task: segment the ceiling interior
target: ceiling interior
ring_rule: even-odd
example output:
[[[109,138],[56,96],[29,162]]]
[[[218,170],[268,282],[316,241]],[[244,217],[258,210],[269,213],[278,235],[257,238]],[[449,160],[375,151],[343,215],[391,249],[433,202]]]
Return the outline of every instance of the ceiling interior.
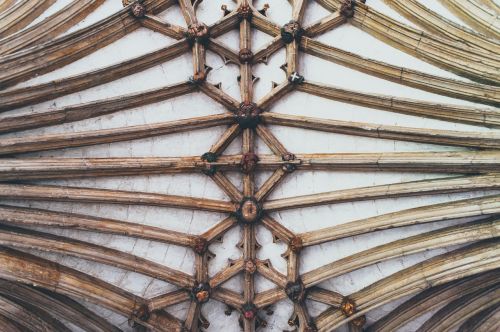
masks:
[[[0,0],[0,326],[6,331],[331,331],[492,331],[500,329],[499,245],[500,183],[500,4],[495,0],[245,0],[123,0]]]

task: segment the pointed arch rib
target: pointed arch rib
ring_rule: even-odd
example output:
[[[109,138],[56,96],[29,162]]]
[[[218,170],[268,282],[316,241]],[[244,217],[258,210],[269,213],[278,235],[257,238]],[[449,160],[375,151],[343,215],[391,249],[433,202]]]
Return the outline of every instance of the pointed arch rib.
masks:
[[[7,111],[19,107],[54,99],[58,97],[81,91],[131,75],[152,67],[161,64],[181,55],[189,49],[187,42],[177,42],[171,45],[145,55],[113,65],[58,80],[48,82],[20,88],[15,88],[5,91],[0,91],[0,97],[2,100],[2,105],[0,105],[0,111]],[[142,94],[135,93],[136,97],[142,97]]]
[[[0,155],[6,155],[30,152],[44,151],[49,150],[102,144],[107,143],[119,142],[152,137],[163,135],[172,134],[230,124],[234,123],[234,118],[229,114],[218,114],[207,116],[163,122],[126,127],[70,133],[52,134],[37,136],[28,136],[4,139],[0,141]]]
[[[301,49],[307,53],[370,75],[422,90],[446,96],[494,106],[500,106],[500,87],[446,78],[422,72],[404,67],[400,67],[383,62],[370,59],[325,44],[307,37],[303,37],[301,43]]]
[[[26,29],[17,32],[1,40],[0,51],[0,55],[12,53],[34,45],[40,44],[56,37],[78,23],[86,17],[102,4],[105,0],[81,0],[77,1],[73,1],[57,12],[46,18],[42,21]]]
[[[496,128],[500,127],[500,111],[495,108],[488,108],[472,107],[438,103],[395,97],[387,95],[372,94],[358,91],[343,89],[342,87],[307,81],[297,87],[299,91],[338,101],[392,112],[438,119],[450,122],[459,122]]]
[[[300,170],[335,170],[366,171],[370,170],[383,171],[450,173],[457,173],[472,174],[492,172],[497,172],[500,164],[500,160],[496,151],[469,151],[465,152],[407,152],[363,153],[309,154],[296,154],[296,159],[293,161],[283,161],[281,156],[263,155],[259,155],[259,160],[258,166],[262,169],[274,169],[288,163],[295,165]]]
[[[309,207],[328,204],[333,204],[366,200],[373,199],[384,199],[394,197],[401,197],[451,193],[458,192],[465,192],[481,190],[500,189],[500,175],[496,174],[479,176],[452,177],[396,183],[391,184],[347,189],[323,193],[269,200],[263,203],[263,207],[267,212],[289,209]]]
[[[354,15],[351,20],[352,24],[388,44],[432,64],[470,79],[488,84],[499,85],[499,58],[494,54],[446,39],[438,35],[428,33],[404,24],[378,11],[368,4],[364,4],[358,1],[354,9]],[[340,7],[340,0],[320,0],[321,4],[329,8]]]
[[[45,310],[47,308],[38,308],[29,303],[29,299],[20,300],[14,299],[1,293],[0,298],[0,315],[20,325],[22,330],[27,331],[39,332],[50,331],[70,332],[70,329],[57,319],[53,317]],[[6,331],[2,325],[2,330]]]
[[[500,304],[497,303],[496,305],[493,305],[471,317],[460,326],[457,332],[463,332],[472,331],[479,332],[498,331],[500,327]]]
[[[8,36],[22,29],[27,26],[32,22],[47,9],[57,1],[55,0],[41,0],[37,1],[25,0],[19,0],[4,12],[0,12],[0,39]]]
[[[171,283],[180,287],[189,289],[195,286],[195,281],[193,277],[187,274],[168,267],[125,252],[82,241],[41,232],[12,227],[0,226],[0,245],[2,246],[26,249],[34,249],[48,252],[52,252],[75,257],[116,267],[141,274]]]
[[[447,1],[440,0],[441,3],[470,25],[481,32],[495,39],[500,39],[500,20],[498,12],[492,12],[488,10],[478,2],[474,0],[445,0]]]
[[[420,234],[385,244],[359,252],[305,273],[301,276],[305,287],[310,287],[316,285],[331,278],[337,277],[376,263],[391,259],[414,254],[428,250],[464,244],[487,239],[496,238],[500,236],[500,218],[495,217],[480,221],[475,221],[457,226],[452,226],[437,230]]]
[[[7,280],[20,282],[25,284],[32,285],[65,295],[70,296],[97,304],[134,320],[143,326],[166,332],[181,331],[181,323],[164,312],[154,312],[147,321],[142,321],[133,316],[133,312],[141,305],[145,303],[145,300],[119,288],[96,278],[78,271],[33,255],[0,246],[0,277]]]
[[[475,314],[479,313],[492,307],[496,307],[500,302],[500,283],[497,284],[464,296],[451,302],[439,310],[420,327],[416,332],[444,331],[448,331],[460,326],[467,321],[468,318],[472,318]]]
[[[496,214],[500,213],[500,196],[495,195],[477,198],[461,200],[419,207],[376,216],[346,223],[301,234],[304,246],[310,246],[348,237],[386,229],[447,220],[485,215]]]
[[[496,149],[500,148],[500,134],[493,132],[487,133],[481,132],[446,130],[384,125],[349,121],[345,121],[284,114],[267,112],[261,115],[264,123],[271,125],[285,126],[332,133],[375,138],[415,142],[422,143],[490,149]]]
[[[38,75],[44,74],[71,63],[108,45],[140,27],[140,23],[133,17],[129,14],[129,8],[125,8],[120,11],[90,26],[70,34],[45,43],[41,45],[0,57],[0,89],[8,87]],[[148,10],[154,13],[167,8],[175,2],[174,0],[145,0],[144,3]],[[30,0],[28,2],[34,2]]]
[[[415,0],[384,0],[387,4],[411,21],[433,33],[438,34],[458,43],[464,43],[472,47],[479,48],[484,51],[494,54],[499,54],[500,50],[500,43],[493,39],[488,38],[483,35],[453,21],[428,8]]]
[[[92,231],[133,237],[165,243],[169,243],[181,246],[193,246],[195,242],[196,237],[194,236],[161,228],[113,219],[103,218],[80,214],[60,212],[41,209],[28,208],[4,205],[0,205],[0,223],[3,224],[19,226],[33,226],[52,227],[76,229],[87,231]]]
[[[120,111],[163,101],[194,92],[197,88],[188,82],[184,82],[167,86],[162,88],[124,95],[117,97],[80,104],[58,108],[30,114],[13,115],[2,117],[0,123],[0,134],[25,130],[73,122],[92,118]]]
[[[498,274],[500,271],[497,269],[481,274],[475,275],[430,288],[414,296],[400,305],[383,317],[368,327],[368,332],[395,331],[412,320],[424,314],[440,307],[450,302],[474,292],[491,286],[498,283]]]
[[[88,309],[82,305],[66,296],[54,293],[44,290],[37,289],[20,283],[4,280],[0,280],[0,293],[5,296],[21,301],[29,299],[29,303],[34,306],[48,311],[52,316],[61,320],[67,321],[84,330],[84,331],[97,332],[101,331],[106,332],[119,332],[121,330],[111,324],[106,320]]]
[[[481,242],[437,256],[393,274],[349,296],[357,305],[357,312],[347,318],[338,310],[329,309],[316,318],[316,324],[320,332],[330,331],[364,314],[389,302],[441,284],[491,270],[497,268],[500,261],[500,241],[494,239]]]
[[[224,201],[200,198],[195,198],[183,196],[150,193],[102,189],[95,189],[78,187],[32,185],[6,184],[0,184],[0,198],[7,199],[39,200],[46,201],[73,202],[88,203],[121,204],[155,206],[201,210],[216,212],[235,212],[236,208],[233,203]]]

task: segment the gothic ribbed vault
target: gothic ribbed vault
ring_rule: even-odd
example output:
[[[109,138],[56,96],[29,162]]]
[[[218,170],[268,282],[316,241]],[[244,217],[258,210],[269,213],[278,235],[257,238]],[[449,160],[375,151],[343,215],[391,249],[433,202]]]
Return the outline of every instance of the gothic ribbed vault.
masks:
[[[0,326],[2,331],[115,331],[126,330],[177,331],[282,331],[494,331],[500,329],[500,216],[500,4],[495,0],[270,0],[202,0],[0,0]]]

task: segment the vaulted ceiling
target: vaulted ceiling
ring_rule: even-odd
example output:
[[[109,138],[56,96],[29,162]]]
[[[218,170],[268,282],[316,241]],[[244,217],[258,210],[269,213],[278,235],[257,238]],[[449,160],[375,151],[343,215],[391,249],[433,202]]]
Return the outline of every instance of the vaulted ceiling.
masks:
[[[171,331],[282,331],[492,331],[500,329],[500,108],[500,6],[496,0],[309,0],[225,0],[76,0],[0,0],[0,326],[6,331],[109,331],[132,330]]]

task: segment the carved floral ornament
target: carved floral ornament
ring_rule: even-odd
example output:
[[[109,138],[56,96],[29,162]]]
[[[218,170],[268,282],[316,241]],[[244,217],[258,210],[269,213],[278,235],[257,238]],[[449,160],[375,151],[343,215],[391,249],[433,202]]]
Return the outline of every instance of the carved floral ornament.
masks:
[[[211,25],[202,22],[196,12],[204,3],[190,0],[122,1],[124,9],[82,31],[52,38],[60,28],[69,29],[102,3],[81,1],[54,15],[51,22],[34,23],[30,35],[22,29],[52,2],[41,0],[38,8],[20,8],[6,12],[10,2],[0,3],[0,14],[10,19],[0,21],[0,111],[8,114],[0,122],[0,134],[16,133],[0,138],[0,308],[13,308],[36,316],[39,308],[55,319],[41,322],[41,329],[58,331],[65,320],[85,330],[117,331],[112,322],[79,304],[88,301],[113,312],[134,328],[146,328],[152,331],[197,331],[211,329],[205,310],[216,301],[224,303],[227,315],[236,315],[244,332],[266,329],[267,319],[282,300],[294,304],[289,323],[297,331],[332,331],[347,323],[353,330],[394,331],[436,307],[443,307],[424,323],[422,330],[436,331],[469,326],[487,324],[491,308],[482,307],[480,303],[491,303],[498,280],[499,256],[498,232],[500,197],[484,193],[500,189],[499,122],[500,93],[498,32],[493,24],[486,24],[478,18],[488,15],[493,20],[499,7],[489,1],[480,1],[482,10],[463,10],[464,1],[448,0],[447,5],[478,31],[463,28],[413,1],[393,0],[387,4],[414,23],[412,29],[360,0],[320,0],[316,2],[333,14],[307,25],[303,18],[308,1],[292,0],[292,17],[282,27],[266,15],[274,9],[268,5],[258,8],[249,0],[223,5],[221,19]],[[487,128],[482,131],[415,128],[317,118],[273,112],[274,104],[293,90],[372,109],[441,120],[443,124],[459,122]],[[194,92],[202,93],[223,105],[225,113],[174,121],[84,132],[62,130],[56,134],[34,134],[27,130],[72,123],[155,103]],[[276,219],[283,210],[401,197],[442,195],[469,192],[468,198],[402,210],[297,233]],[[153,206],[215,212],[226,217],[200,235],[169,230],[168,215],[161,227],[58,210],[54,208],[31,208],[32,201]],[[120,142],[214,127],[226,126],[222,135],[202,156],[126,158],[69,158],[64,149]],[[272,126],[294,127],[325,132],[455,147],[456,151],[364,153],[302,153],[275,137]],[[473,107],[379,95],[310,81],[300,63],[303,52],[377,77],[425,91],[475,103]],[[228,196],[227,200],[61,185],[44,185],[45,181],[152,175],[167,173],[202,173]],[[420,181],[409,181],[278,199],[271,195],[285,180],[302,171],[377,171],[447,174]],[[139,27],[150,29],[176,40],[168,47],[101,69],[40,84],[30,82],[31,78],[51,72],[111,44]],[[60,108],[54,99],[76,93],[149,69],[186,53],[192,53],[193,71],[179,84]],[[389,64],[344,51],[314,38],[343,24],[350,24],[412,55],[418,53],[421,60],[468,78],[462,81]],[[311,247],[394,228],[436,223],[459,218],[473,219],[401,239],[363,250],[357,248],[350,255],[306,272],[300,268]],[[54,228],[81,230],[94,234],[115,235],[187,248],[194,257],[194,271],[187,273],[152,261],[145,257],[52,232]],[[173,285],[175,289],[148,299],[92,275],[90,270],[78,270],[40,256],[41,251],[116,267]],[[436,249],[451,249],[386,277],[350,295],[325,288],[330,280],[343,293],[335,278],[389,259],[402,258],[409,247],[414,255]],[[272,85],[271,91],[258,101],[253,95],[253,68],[284,47],[286,54],[283,81]],[[218,54],[227,65],[239,67],[240,98],[234,98],[213,82],[206,52]],[[233,228],[240,229],[239,255],[220,271],[211,271],[214,246]],[[266,228],[283,249],[286,268],[273,267],[257,240],[259,228]],[[408,295],[416,295],[376,321],[367,312]],[[162,10],[177,4],[187,24],[179,27],[160,18]],[[216,39],[231,30],[239,30],[241,47],[235,51]],[[271,42],[261,49],[252,47],[252,33],[255,28],[270,36]],[[29,321],[1,317],[0,324],[30,330]],[[181,319],[169,313],[171,306],[187,303],[187,314]],[[226,281],[242,274],[241,293],[226,287]],[[226,149],[237,137],[241,138],[241,152],[230,155]],[[25,157],[56,149],[62,158]],[[275,286],[265,291],[258,291],[257,278],[265,278]],[[315,312],[309,303],[318,302],[327,306],[323,312]],[[239,171],[243,181],[237,184],[226,175]],[[271,153],[261,154],[256,137],[266,144]],[[255,178],[259,172],[271,173],[259,186]],[[481,313],[481,320],[469,318],[471,312]],[[33,106],[36,112],[28,113],[17,110]],[[47,102],[53,102],[54,107],[39,110]],[[304,211],[304,224],[312,223]],[[420,45],[409,44],[408,39],[418,40]],[[452,300],[468,301],[465,307]],[[12,199],[26,204],[12,206]]]

